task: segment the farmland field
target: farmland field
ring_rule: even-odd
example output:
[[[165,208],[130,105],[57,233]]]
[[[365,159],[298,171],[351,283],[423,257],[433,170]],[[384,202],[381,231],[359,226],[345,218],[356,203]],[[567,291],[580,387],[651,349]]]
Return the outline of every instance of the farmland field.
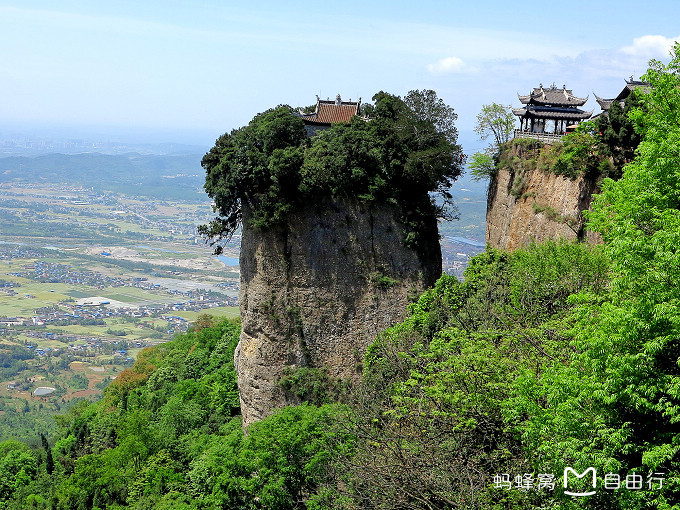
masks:
[[[15,177],[7,181],[7,172],[0,174],[0,415],[0,439],[13,438],[35,440],[37,431],[52,432],[56,425],[53,418],[81,400],[96,400],[110,381],[133,362],[140,349],[170,340],[178,332],[185,331],[200,314],[238,317],[238,272],[219,261],[196,233],[196,226],[212,218],[208,197],[198,192],[175,193],[169,185],[166,194],[157,186],[137,187],[132,195],[112,189],[104,178],[90,187],[70,184],[67,175],[59,181]],[[226,249],[227,256],[238,257],[238,238]],[[182,184],[176,178],[166,183],[199,189],[200,182]],[[37,387],[50,388],[45,396],[34,394]]]
[[[83,154],[70,156],[54,155],[37,158],[0,158],[0,365],[0,436],[31,438],[36,430],[50,431],[56,426],[51,416],[62,412],[81,399],[97,399],[108,383],[133,362],[140,349],[170,340],[176,333],[184,331],[203,313],[238,318],[238,262],[240,239],[238,233],[225,247],[222,262],[197,234],[196,226],[207,223],[213,216],[209,199],[202,190],[203,172],[199,164],[201,155],[149,157]],[[456,236],[483,239],[485,190],[468,181],[450,190],[461,207],[461,221],[440,224],[445,270],[460,274],[468,256],[483,249],[458,242]],[[39,397],[32,393],[38,387],[55,388],[53,393]]]

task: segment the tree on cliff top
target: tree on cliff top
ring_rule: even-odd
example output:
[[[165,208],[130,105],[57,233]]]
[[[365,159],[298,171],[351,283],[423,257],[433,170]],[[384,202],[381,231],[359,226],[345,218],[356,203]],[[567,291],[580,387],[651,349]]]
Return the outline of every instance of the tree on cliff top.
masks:
[[[622,106],[618,100],[613,102],[607,114],[599,116],[595,121],[606,156],[611,156],[615,171],[608,176],[615,179],[620,178],[623,172],[623,167],[634,159],[636,149],[641,141],[641,135],[635,130],[635,126],[630,117],[631,112],[645,107],[645,102],[639,97],[640,90],[634,90],[625,100]]]
[[[283,222],[289,212],[321,197],[356,199],[366,202],[391,203],[400,208],[402,221],[407,229],[406,242],[417,245],[419,237],[434,218],[447,214],[446,207],[436,206],[429,193],[440,193],[448,201],[451,197],[446,191],[462,171],[464,156],[457,140],[454,111],[431,91],[411,91],[404,99],[381,91],[373,97],[374,104],[364,106],[364,118],[356,117],[348,124],[336,124],[312,138],[306,136],[303,120],[287,106],[280,106],[255,116],[248,125],[221,136],[201,161],[206,173],[205,190],[215,203],[215,210],[219,215],[210,224],[201,226],[198,230],[221,252],[220,241],[229,238],[242,223],[244,210],[249,212],[249,227],[266,228]]]
[[[484,151],[475,153],[472,157],[470,167],[473,180],[483,180],[495,176],[498,157],[501,146],[510,140],[510,136],[515,126],[515,119],[511,107],[493,103],[483,106],[477,117],[477,122],[474,130],[483,141],[492,136],[492,141]]]
[[[477,116],[477,123],[474,130],[483,141],[492,136],[494,141],[490,146],[497,151],[502,144],[508,141],[515,125],[515,119],[510,106],[506,106],[496,103],[492,103],[487,105],[483,105],[482,109]]]

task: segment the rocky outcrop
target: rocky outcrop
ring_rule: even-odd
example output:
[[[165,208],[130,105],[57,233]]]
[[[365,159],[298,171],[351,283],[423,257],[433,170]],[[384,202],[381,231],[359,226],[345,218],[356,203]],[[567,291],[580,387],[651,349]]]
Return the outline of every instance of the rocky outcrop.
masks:
[[[589,208],[593,194],[597,192],[597,185],[594,178],[579,176],[574,179],[535,168],[527,169],[519,165],[518,168],[501,167],[489,187],[487,207],[486,243],[495,248],[513,250],[535,242],[560,238],[593,242],[600,242],[600,236],[588,231],[584,227],[583,211]],[[527,156],[520,154],[519,158]]]
[[[367,345],[374,340],[377,333],[404,318],[409,300],[434,283],[441,273],[441,254],[436,234],[419,253],[403,245],[403,229],[394,208],[383,205],[371,206],[354,201],[323,199],[307,208],[290,214],[285,224],[264,230],[249,228],[249,212],[245,210],[240,259],[241,281],[239,300],[241,309],[242,331],[235,358],[244,427],[265,417],[284,405],[297,403],[294,397],[283,391],[280,381],[284,371],[302,367],[322,368],[331,378],[354,379],[360,377],[361,361]]]

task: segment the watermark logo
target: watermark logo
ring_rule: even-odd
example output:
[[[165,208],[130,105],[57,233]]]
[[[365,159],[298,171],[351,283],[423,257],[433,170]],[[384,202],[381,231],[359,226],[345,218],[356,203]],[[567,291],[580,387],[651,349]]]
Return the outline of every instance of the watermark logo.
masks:
[[[596,494],[598,487],[607,491],[613,491],[622,489],[631,490],[660,490],[663,486],[665,473],[657,472],[650,472],[645,478],[642,474],[635,472],[623,476],[618,473],[606,473],[598,482],[596,468],[589,467],[579,474],[573,467],[565,467],[563,474],[562,485],[564,489],[563,493],[568,496],[579,497],[591,496]],[[524,473],[513,476],[507,473],[494,475],[493,481],[495,488],[504,490],[537,491],[555,491],[556,477],[553,473]],[[573,489],[574,485],[586,482],[583,490],[577,492]]]
[[[564,493],[565,495],[581,497],[594,495],[596,493],[597,483],[596,472],[595,468],[591,467],[587,468],[583,473],[579,474],[571,467],[567,467],[564,469],[563,480],[563,486],[565,490]],[[568,487],[568,476],[571,472],[577,479],[581,479],[587,476],[588,472],[592,474],[592,491],[584,492],[573,492],[566,490]]]

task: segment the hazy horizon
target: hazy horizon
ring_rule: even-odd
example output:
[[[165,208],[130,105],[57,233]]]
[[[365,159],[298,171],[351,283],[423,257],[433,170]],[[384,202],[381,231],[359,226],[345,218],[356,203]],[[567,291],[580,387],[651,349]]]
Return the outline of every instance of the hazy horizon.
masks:
[[[481,105],[495,102],[519,107],[517,93],[525,94],[538,85],[565,85],[581,97],[590,96],[585,109],[599,111],[593,96],[615,97],[625,84],[624,79],[643,75],[650,59],[667,59],[673,42],[680,37],[676,20],[680,7],[672,0],[659,0],[645,7],[613,1],[591,2],[576,0],[544,10],[494,0],[483,4],[434,1],[416,4],[398,0],[386,7],[381,3],[347,1],[341,8],[316,3],[260,1],[246,5],[204,0],[192,3],[185,0],[101,3],[73,0],[61,3],[39,0],[27,4],[13,0],[0,3],[0,39],[7,50],[0,57],[0,91],[5,99],[0,106],[0,132],[12,126],[56,128],[63,137],[84,131],[119,137],[121,142],[184,143],[210,147],[219,135],[246,124],[254,115],[279,104],[313,105],[316,95],[368,101],[379,90],[403,96],[412,89],[432,89],[459,114],[457,125],[461,133],[472,130]]]

